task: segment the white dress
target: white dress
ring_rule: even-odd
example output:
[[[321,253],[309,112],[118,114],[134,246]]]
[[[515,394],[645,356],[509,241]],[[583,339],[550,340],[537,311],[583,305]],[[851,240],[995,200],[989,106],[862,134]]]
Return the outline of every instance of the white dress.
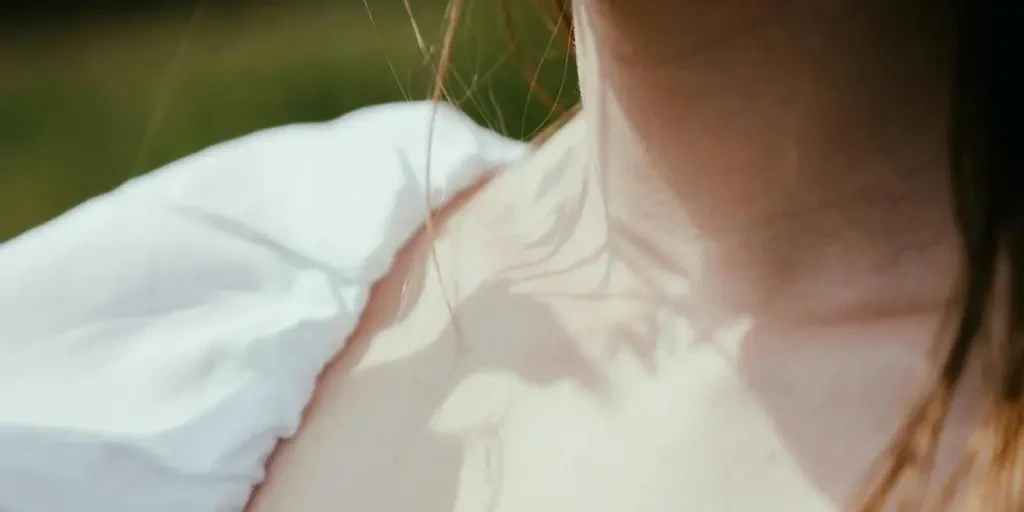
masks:
[[[331,122],[288,126],[261,131],[199,152],[87,202],[44,225],[0,246],[0,512],[220,512],[241,510],[264,473],[264,463],[278,441],[297,432],[302,410],[313,394],[316,376],[342,345],[362,312],[371,285],[387,272],[398,249],[424,222],[428,135],[434,104],[413,101],[361,109]],[[478,126],[453,108],[441,105],[436,114],[430,170],[432,204],[437,205],[489,169],[521,156],[525,146]]]

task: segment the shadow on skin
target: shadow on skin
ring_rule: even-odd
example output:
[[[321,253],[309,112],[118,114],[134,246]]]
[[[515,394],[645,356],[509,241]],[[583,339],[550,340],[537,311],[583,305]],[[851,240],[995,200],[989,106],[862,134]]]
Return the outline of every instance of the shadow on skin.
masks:
[[[427,243],[422,232],[403,249],[391,274],[373,288],[372,301],[346,348],[325,371],[296,441],[285,443],[274,457],[285,462],[294,455],[309,465],[299,471],[283,471],[271,463],[270,482],[285,492],[257,493],[250,512],[314,511],[329,506],[352,510],[446,512],[454,510],[493,511],[502,500],[506,452],[501,425],[516,403],[508,383],[534,389],[570,384],[604,400],[610,384],[603,373],[582,353],[551,303],[568,299],[583,304],[611,300],[643,305],[644,312],[625,325],[611,325],[603,336],[615,342],[612,349],[630,352],[652,376],[660,372],[658,349],[715,348],[717,327],[697,316],[698,308],[684,291],[672,296],[657,293],[661,274],[689,277],[680,265],[651,251],[641,238],[633,238],[612,219],[607,220],[623,237],[584,251],[573,240],[589,196],[586,190],[556,190],[577,184],[571,173],[546,174],[528,201],[567,198],[549,206],[548,230],[526,244],[529,254],[520,261],[510,261],[458,303],[436,336],[431,329],[417,329],[416,318],[449,314],[440,301]],[[865,397],[885,395],[913,377],[917,351],[894,340],[873,340],[870,332],[855,333],[860,340],[824,331],[802,333],[798,339],[776,335],[770,325],[755,323],[744,339],[738,357],[727,354],[757,405],[763,408],[788,454],[811,484],[838,507],[846,503],[851,488],[897,426],[885,416],[865,416]],[[602,275],[591,287],[551,292],[522,292],[525,282],[546,282],[583,269]],[[615,266],[625,268],[651,294],[609,294],[609,280]],[[673,343],[661,325],[665,316],[686,322],[693,329],[691,339]],[[399,358],[366,364],[379,344],[404,344]],[[498,375],[500,384],[488,388],[479,380]],[[903,397],[891,397],[895,408],[904,405]],[[877,352],[885,344],[894,345],[891,351]],[[878,449],[864,449],[865,444],[878,444]],[[449,415],[451,406],[463,409]]]
[[[668,316],[683,320],[691,329],[692,337],[684,342],[661,342],[671,350],[713,349],[733,365],[756,405],[764,410],[788,457],[797,465],[807,482],[839,509],[849,504],[864,477],[902,420],[920,370],[921,344],[914,341],[921,337],[920,325],[899,326],[883,323],[851,333],[812,328],[795,335],[756,320],[743,338],[738,356],[727,353],[715,340],[721,328],[698,314],[700,308],[684,290],[670,296],[653,291],[665,289],[659,276],[670,275],[682,277],[683,282],[694,279],[681,264],[656,252],[640,235],[632,232],[610,215],[607,224],[621,236],[554,272],[534,274],[529,279],[546,279],[590,265],[605,264],[608,277],[613,265],[624,266],[648,293],[607,298],[640,302],[649,313],[610,333],[624,350],[629,350],[653,374],[660,371],[656,351],[664,333],[658,318]],[[549,242],[545,254],[548,258],[563,250],[581,216],[581,207],[554,209],[562,213],[542,240]],[[582,293],[583,298],[598,299],[608,282],[607,277],[590,293]],[[567,197],[587,197],[585,188]],[[551,183],[552,190],[565,184]],[[908,390],[906,395],[893,390]]]
[[[874,466],[910,410],[911,400],[920,383],[923,346],[919,327],[883,322],[879,325],[856,331],[822,328],[781,340],[769,326],[754,326],[745,339],[738,360],[739,374],[766,412],[790,455],[803,471],[805,477],[839,509],[856,505]]]
[[[261,512],[322,510],[327,505],[353,510],[446,512],[458,509],[493,511],[502,494],[504,459],[501,425],[507,411],[515,406],[515,392],[502,393],[513,381],[519,387],[540,388],[569,382],[599,396],[605,384],[590,362],[586,362],[549,306],[531,295],[513,292],[514,280],[491,278],[461,300],[439,335],[429,341],[430,328],[418,329],[417,319],[448,315],[440,299],[423,230],[401,250],[392,273],[373,287],[370,304],[346,347],[322,373],[314,400],[307,408],[301,430],[293,440],[282,443],[268,465],[268,485],[256,492],[247,510]],[[502,376],[495,396],[479,395],[481,384],[469,381],[496,375]],[[465,479],[473,479],[473,488],[487,491],[470,495],[459,491]],[[381,349],[401,356],[367,364]],[[452,415],[443,414],[449,406],[464,409]],[[456,418],[457,424],[443,424],[446,416]],[[408,344],[384,349],[380,344]],[[459,398],[466,391],[478,395]]]
[[[756,319],[742,338],[738,354],[724,348],[718,338],[721,327],[699,317],[699,307],[686,295],[679,297],[661,297],[650,300],[651,311],[662,310],[684,320],[692,329],[692,340],[674,346],[684,350],[711,349],[735,368],[738,376],[753,402],[751,407],[760,407],[781,443],[781,448],[802,473],[807,482],[839,510],[853,503],[868,472],[898,427],[911,395],[894,392],[900,390],[913,391],[920,369],[921,345],[913,341],[921,336],[914,327],[894,329],[890,323],[855,332],[836,329],[812,328],[796,333]],[[643,251],[643,239],[631,240],[622,226],[627,242],[615,252],[650,289],[658,289],[656,276],[658,271],[687,277],[687,271],[673,262]],[[661,335],[653,320],[648,330],[632,333],[641,339],[624,338],[624,342],[636,348]],[[767,453],[763,462],[770,469],[777,454]]]
[[[469,402],[468,398],[457,399],[461,392],[478,392],[480,385],[461,387],[480,375],[506,374],[530,387],[545,387],[568,381],[598,392],[602,379],[596,373],[581,373],[590,367],[568,342],[569,338],[547,307],[528,297],[508,292],[508,284],[500,281],[485,285],[470,296],[456,313],[467,321],[461,322],[461,341],[450,324],[440,337],[412,355],[365,369],[356,369],[369,341],[361,338],[343,358],[344,369],[329,370],[317,402],[324,404],[345,403],[341,414],[309,422],[302,435],[309,446],[316,446],[321,458],[333,460],[330,471],[310,471],[301,477],[325,480],[317,485],[296,485],[344,499],[349,505],[364,510],[441,512],[455,510],[465,463],[475,464],[471,478],[488,492],[471,510],[490,511],[501,495],[504,451],[500,429],[505,413],[516,404],[497,392],[490,403]],[[455,413],[458,424],[439,429],[437,422],[452,401],[469,415]],[[470,318],[498,318],[492,325],[476,325]],[[526,338],[522,326],[531,325],[529,332],[543,333],[542,337]],[[400,342],[390,339],[378,342]]]

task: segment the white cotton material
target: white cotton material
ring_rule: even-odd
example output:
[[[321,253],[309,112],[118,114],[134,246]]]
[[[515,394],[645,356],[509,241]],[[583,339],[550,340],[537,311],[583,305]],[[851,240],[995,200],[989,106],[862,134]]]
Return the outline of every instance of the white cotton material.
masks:
[[[317,375],[343,345],[364,309],[371,285],[387,273],[399,249],[425,221],[429,140],[430,202],[438,206],[488,171],[522,156],[526,145],[489,131],[450,106],[411,101],[366,108],[325,123],[298,124],[265,130],[208,148],[130,182],[0,246],[0,512],[222,512],[243,510],[276,442],[297,432],[303,410],[313,395]]]

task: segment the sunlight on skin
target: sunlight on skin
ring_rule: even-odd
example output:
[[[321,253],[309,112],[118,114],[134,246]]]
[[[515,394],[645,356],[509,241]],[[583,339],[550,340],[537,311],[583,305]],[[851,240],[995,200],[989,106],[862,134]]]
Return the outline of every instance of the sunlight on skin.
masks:
[[[836,16],[841,4],[818,5],[830,24],[801,13],[799,1],[771,12],[777,22],[694,53],[692,67],[673,69],[664,51],[609,44],[665,35],[677,5],[648,3],[628,17],[610,19],[616,4],[597,0],[575,6],[584,110],[546,144],[496,177],[450,216],[436,238],[415,246],[385,289],[409,282],[408,307],[388,317],[386,299],[370,306],[373,321],[354,337],[339,366],[328,371],[303,432],[280,451],[254,512],[315,510],[329,503],[374,510],[458,512],[676,510],[681,502],[695,510],[781,510],[827,512],[841,509],[899,424],[926,359],[956,266],[953,232],[935,194],[945,192],[930,118],[917,119],[942,91],[921,92],[906,112],[891,112],[872,95],[887,80],[934,69],[912,59],[897,66],[874,58],[890,41],[874,40],[873,2],[855,16]],[[860,129],[893,121],[908,130],[900,143],[858,133]],[[728,7],[711,2],[690,12],[706,16],[707,27],[729,28]],[[743,16],[764,15],[764,3],[736,1]],[[909,177],[889,174],[909,161],[922,167]],[[443,298],[451,299],[459,329],[449,326]],[[695,44],[694,33],[678,28],[681,45]],[[859,75],[865,87],[833,85]],[[887,110],[887,119],[872,118],[873,109]],[[928,236],[904,238],[925,226]]]

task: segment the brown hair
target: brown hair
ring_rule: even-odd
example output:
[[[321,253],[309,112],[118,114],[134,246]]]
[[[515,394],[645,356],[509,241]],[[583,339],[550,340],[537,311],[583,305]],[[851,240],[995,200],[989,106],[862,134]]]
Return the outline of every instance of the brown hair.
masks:
[[[994,0],[950,0],[956,24],[956,52],[952,70],[953,88],[948,146],[955,215],[962,240],[963,266],[954,327],[950,341],[939,340],[935,370],[931,381],[883,458],[884,466],[859,509],[866,511],[882,510],[906,482],[915,482],[919,488],[910,490],[920,508],[939,441],[953,401],[960,390],[968,364],[977,362],[984,373],[982,393],[984,421],[972,435],[959,463],[932,502],[934,508],[955,506],[972,510],[999,511],[1024,510],[1024,438],[1021,431],[1024,418],[1021,397],[1024,374],[1024,244],[1021,234],[1022,211],[1015,201],[1022,190],[1010,125],[1011,60],[1001,59],[999,52],[1015,47],[1009,39],[1020,30],[1008,5]]]
[[[877,471],[866,478],[866,490],[851,508],[865,512],[882,511],[894,505],[910,505],[914,508],[1007,511],[1024,510],[1024,331],[1024,238],[1021,230],[1024,213],[1016,201],[1024,190],[1019,173],[1011,124],[1010,95],[1023,90],[1013,86],[1013,60],[999,54],[1017,47],[1011,39],[1024,30],[1019,10],[996,0],[946,0],[955,19],[956,50],[951,71],[953,88],[948,146],[955,215],[961,238],[964,265],[955,310],[949,315],[955,326],[948,338],[937,340],[934,372],[903,425],[880,458]],[[985,375],[981,396],[985,407],[983,423],[974,431],[958,465],[937,493],[927,492],[936,453],[954,399],[963,387],[965,369],[976,361]],[[452,0],[448,29],[434,88],[434,100],[441,99],[452,38],[462,0]],[[569,0],[545,0],[554,14],[549,26],[571,38]],[[522,69],[529,75],[532,69],[521,61]],[[1005,309],[1005,315],[995,314],[997,307]],[[500,0],[506,13],[508,0]]]

